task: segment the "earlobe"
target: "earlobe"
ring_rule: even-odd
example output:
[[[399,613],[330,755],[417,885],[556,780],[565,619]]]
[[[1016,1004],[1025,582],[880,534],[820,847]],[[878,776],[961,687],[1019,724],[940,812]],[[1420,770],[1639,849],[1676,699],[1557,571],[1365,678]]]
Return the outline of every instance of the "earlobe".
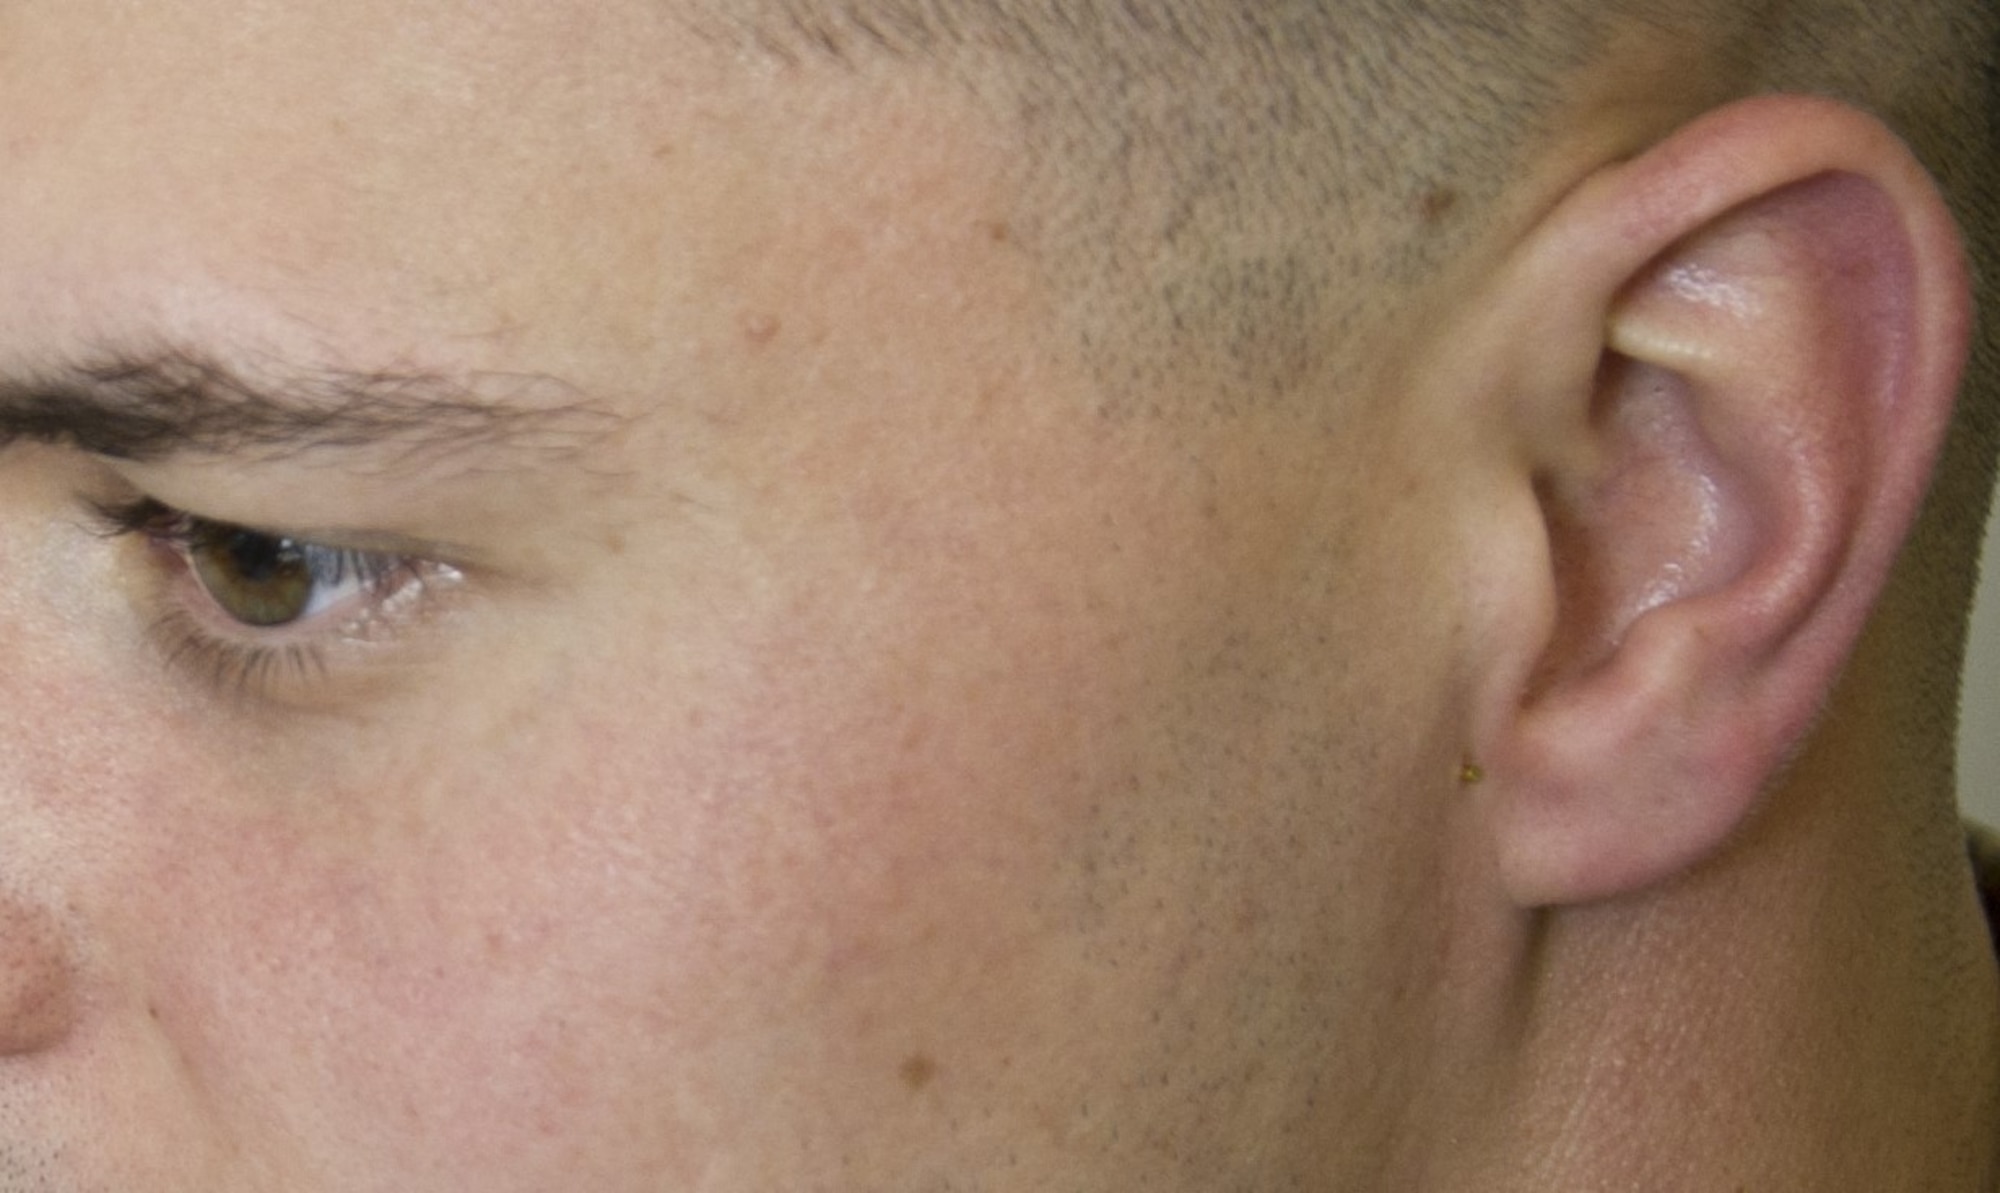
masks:
[[[1546,570],[1515,603],[1536,611],[1499,631],[1513,634],[1515,678],[1491,686],[1479,744],[1490,775],[1478,794],[1511,896],[1525,905],[1576,902],[1641,890],[1702,863],[1752,814],[1769,778],[1810,725],[1869,614],[1919,502],[1950,408],[1969,315],[1954,231],[1933,189],[1904,149],[1867,116],[1817,100],[1765,99],[1714,114],[1585,188],[1550,216],[1527,266],[1511,276],[1517,302],[1559,307],[1554,334],[1521,338],[1513,374],[1541,380],[1516,395],[1520,485],[1533,500]]]

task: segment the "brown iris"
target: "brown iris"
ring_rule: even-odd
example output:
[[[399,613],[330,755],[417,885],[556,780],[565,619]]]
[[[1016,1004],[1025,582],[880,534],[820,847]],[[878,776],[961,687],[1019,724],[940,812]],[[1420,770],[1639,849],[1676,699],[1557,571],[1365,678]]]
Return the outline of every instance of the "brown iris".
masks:
[[[317,581],[306,551],[292,540],[235,527],[217,526],[202,529],[187,545],[187,556],[195,574],[217,606],[232,619],[252,627],[276,627],[296,621],[309,610]]]

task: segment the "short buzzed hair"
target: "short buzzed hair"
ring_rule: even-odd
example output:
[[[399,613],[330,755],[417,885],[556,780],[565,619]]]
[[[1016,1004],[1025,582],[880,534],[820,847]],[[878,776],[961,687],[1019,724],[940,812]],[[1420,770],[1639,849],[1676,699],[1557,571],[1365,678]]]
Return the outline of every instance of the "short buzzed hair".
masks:
[[[1961,408],[1931,499],[1888,600],[1912,687],[1903,730],[1948,755],[1967,607],[2000,435],[2000,355],[1994,311],[2000,304],[2000,10],[1986,0],[1927,0],[1890,6],[1861,0],[952,0],[679,0],[700,35],[783,61],[868,71],[890,62],[941,68],[1019,120],[1039,204],[1024,216],[1023,240],[1039,249],[1102,387],[1109,415],[1157,408],[1225,415],[1278,402],[1316,402],[1338,389],[1337,367],[1506,214],[1499,205],[1534,154],[1562,132],[1591,68],[1645,46],[1672,101],[1700,109],[1771,90],[1827,94],[1876,113],[1907,140],[1941,183],[1967,233],[1985,311]]]
[[[1496,197],[1556,96],[1556,78],[1588,60],[1600,6],[1576,3],[1577,20],[1526,21],[1523,0],[1338,0],[1332,3],[1121,2],[1117,0],[757,0],[704,7],[693,23],[702,33],[781,60],[871,69],[887,61],[942,67],[1018,120],[1031,153],[1033,206],[1018,229],[1058,276],[1115,409],[1160,402],[1166,379],[1223,412],[1297,391],[1333,343],[1346,339],[1387,294],[1425,276],[1464,242],[1482,207]]]
[[[1228,366],[1196,372],[1232,391],[1231,403],[1286,389],[1368,309],[1430,277],[1466,245],[1532,152],[1559,131],[1574,77],[1614,47],[1634,41],[1687,48],[1679,83],[1711,104],[1761,90],[1829,92],[1878,111],[1907,133],[1936,132],[1929,163],[1968,206],[1982,198],[1979,138],[1991,135],[1977,95],[1981,70],[1991,71],[1994,12],[1965,0],[1892,6],[1837,0],[949,0],[685,0],[701,33],[774,58],[866,70],[888,61],[941,66],[1014,110],[1059,201],[1042,217],[1043,242],[1088,291],[1091,312],[1116,311],[1128,338],[1181,359],[1194,347]],[[1186,358],[1161,376],[1187,377]]]

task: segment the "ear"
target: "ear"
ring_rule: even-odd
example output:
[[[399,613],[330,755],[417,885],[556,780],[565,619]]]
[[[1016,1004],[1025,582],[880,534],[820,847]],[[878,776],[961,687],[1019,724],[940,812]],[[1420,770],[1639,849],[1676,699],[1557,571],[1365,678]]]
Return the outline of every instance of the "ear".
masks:
[[[1642,155],[1593,175],[1542,219],[1478,305],[1492,314],[1454,358],[1479,370],[1460,391],[1479,394],[1490,479],[1467,541],[1482,672],[1468,734],[1488,776],[1473,794],[1511,897],[1524,906],[1577,902],[1637,891],[1701,864],[1742,825],[1823,704],[1879,593],[1921,499],[1949,414],[1969,331],[1969,292],[1954,227],[1930,181],[1902,144],[1869,116],[1827,101],[1774,96],[1710,113]]]

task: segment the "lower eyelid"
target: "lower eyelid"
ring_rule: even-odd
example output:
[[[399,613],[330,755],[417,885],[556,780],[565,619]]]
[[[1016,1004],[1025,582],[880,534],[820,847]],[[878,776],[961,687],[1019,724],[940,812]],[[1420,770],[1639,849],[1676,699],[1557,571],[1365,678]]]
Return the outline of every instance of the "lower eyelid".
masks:
[[[228,625],[218,610],[201,608],[198,593],[171,591],[161,594],[166,606],[149,627],[158,649],[175,671],[192,677],[219,695],[283,709],[303,709],[340,704],[370,692],[406,669],[401,665],[427,657],[426,624],[439,612],[461,577],[450,567],[417,563],[393,591],[382,594],[342,620],[325,619],[315,626],[262,631]],[[184,573],[172,578],[171,589],[194,582]]]

